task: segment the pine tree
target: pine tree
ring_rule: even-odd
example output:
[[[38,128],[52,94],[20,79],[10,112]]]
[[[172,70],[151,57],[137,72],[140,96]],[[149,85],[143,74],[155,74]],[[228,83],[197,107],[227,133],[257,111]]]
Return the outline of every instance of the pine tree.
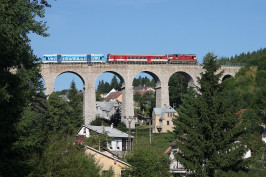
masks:
[[[76,85],[74,81],[75,80],[72,80],[69,91],[68,96],[69,100],[69,104],[72,108],[73,110],[73,114],[71,116],[71,120],[72,124],[75,128],[79,128],[83,123],[83,114],[82,99],[82,95],[78,93],[77,88],[76,90]]]
[[[236,112],[238,112],[239,108],[232,106],[233,98],[228,97],[225,93],[224,83],[220,83],[219,80],[222,73],[215,74],[219,70],[219,66],[216,61],[216,56],[210,53],[209,53],[204,57],[203,68],[205,72],[201,73],[201,78],[197,78],[200,86],[197,93],[190,90],[188,94],[184,97],[183,102],[178,111],[180,116],[174,121],[175,125],[175,132],[177,136],[177,146],[180,151],[176,154],[176,158],[189,170],[199,176],[214,176],[219,172],[236,171],[245,170],[245,160],[243,160],[243,155],[247,150],[243,143],[238,141],[240,137],[246,135],[248,126],[244,120],[236,116]]]
[[[45,6],[49,6],[46,0],[41,1],[34,1],[18,0],[14,1],[8,0],[1,0],[0,7],[0,69],[0,143],[0,176],[25,176],[28,171],[28,167],[25,163],[24,168],[19,168],[18,161],[24,159],[24,154],[17,154],[16,148],[14,147],[17,142],[21,140],[20,134],[17,133],[19,124],[24,121],[25,126],[26,127],[30,125],[26,124],[31,121],[31,116],[29,121],[25,121],[25,111],[30,104],[30,100],[36,90],[36,79],[38,79],[39,72],[38,63],[39,59],[34,55],[30,45],[30,39],[27,35],[34,33],[43,36],[47,36],[45,22],[36,20],[36,18],[44,18]],[[17,72],[12,72],[11,68],[15,68]]]
[[[117,91],[119,83],[118,82],[116,76],[114,75],[111,81],[110,88],[112,88],[110,89],[115,88]]]
[[[182,104],[182,102],[181,100],[183,96],[187,91],[188,83],[185,77],[179,73],[176,73],[172,75],[169,80],[169,97],[170,105],[177,107],[181,104]]]
[[[51,134],[66,135],[72,135],[74,129],[73,125],[71,121],[71,115],[73,114],[73,110],[72,107],[70,107],[68,103],[61,98],[55,93],[53,93],[49,96],[48,103],[48,111],[50,112],[49,125],[49,132],[51,132]]]

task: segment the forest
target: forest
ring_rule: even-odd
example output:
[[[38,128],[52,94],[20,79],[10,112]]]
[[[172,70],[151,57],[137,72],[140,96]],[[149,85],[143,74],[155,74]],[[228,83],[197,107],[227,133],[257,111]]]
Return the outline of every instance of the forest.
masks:
[[[31,46],[29,34],[34,33],[43,37],[48,36],[46,23],[41,20],[45,15],[45,9],[51,6],[46,0],[34,1],[16,0],[18,1],[3,0],[0,4],[0,116],[0,176],[102,176],[100,173],[101,167],[93,158],[85,155],[83,147],[79,145],[73,145],[76,131],[83,123],[82,99],[76,88],[75,83],[71,83],[68,93],[69,102],[64,100],[56,93],[51,94],[48,99],[45,95],[40,73],[40,58],[37,58]],[[252,52],[245,53],[229,58],[218,58],[212,52],[205,55],[202,66],[205,71],[198,80],[201,87],[196,90],[187,88],[187,84],[182,76],[173,77],[173,86],[169,86],[171,104],[176,106],[179,116],[175,120],[175,132],[169,133],[169,143],[175,139],[182,153],[176,153],[176,158],[190,171],[192,176],[265,176],[265,154],[266,148],[261,139],[261,134],[265,131],[262,126],[266,124],[266,48]],[[132,153],[124,159],[134,167],[126,170],[125,176],[170,176],[168,168],[169,162],[165,154],[157,151],[161,141],[168,139],[157,139],[157,144],[150,145],[139,136],[138,144]],[[235,76],[220,83],[219,79],[222,73],[216,73],[222,62],[241,63],[245,64]],[[121,88],[115,76],[110,84],[101,83],[97,91],[104,93],[114,87]],[[140,77],[132,84],[139,85],[154,86],[154,81]],[[246,159],[241,157],[249,148],[253,157]],[[111,169],[107,176],[114,176]],[[102,85],[112,85],[105,89]],[[177,90],[177,85],[181,85]]]

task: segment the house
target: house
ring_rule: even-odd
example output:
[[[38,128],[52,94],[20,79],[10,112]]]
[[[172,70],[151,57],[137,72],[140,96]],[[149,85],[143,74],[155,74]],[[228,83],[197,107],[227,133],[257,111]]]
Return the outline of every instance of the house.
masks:
[[[129,135],[117,129],[112,126],[111,127],[107,126],[97,126],[87,125],[83,125],[78,131],[77,136],[77,140],[79,136],[83,136],[86,138],[88,138],[95,135],[96,134],[101,134],[106,133],[108,137],[109,137],[112,139],[111,141],[107,143],[107,148],[114,154],[120,157],[121,157],[125,154],[123,153],[129,149],[128,145],[130,145],[130,151],[132,148],[134,137],[135,136],[131,136],[130,140],[131,138],[130,144],[128,144],[128,139]]]
[[[113,115],[120,109],[121,103],[117,101],[96,101],[96,116],[107,119],[109,120],[111,117]]]
[[[99,151],[89,146],[85,146],[85,154],[90,155],[92,155],[97,163],[101,166],[102,166],[101,172],[104,177],[104,173],[105,173],[111,168],[112,168],[114,172],[114,176],[117,177],[121,176],[123,175],[123,171],[125,168],[129,168],[133,167],[129,164],[115,157],[114,157],[107,153]]]
[[[179,164],[181,163],[177,161],[174,154],[179,152],[179,150],[175,145],[177,144],[174,142],[172,142],[165,152],[169,157],[170,163],[169,167],[169,171],[172,173],[182,175],[183,173],[183,175],[188,173],[190,172],[186,170],[182,164]]]
[[[111,94],[109,93],[116,92],[117,92],[117,90],[113,88],[113,89],[109,91],[109,92],[105,94],[101,94],[101,97],[104,98],[105,98]]]
[[[178,115],[177,111],[172,108],[171,106],[166,106],[166,104],[164,108],[155,108],[153,109],[152,120],[153,133],[160,133],[160,132],[164,133],[169,131],[172,132],[174,128],[173,119],[175,116],[179,116]]]
[[[122,102],[122,91],[115,91],[117,92],[112,92],[104,99],[112,101],[117,101]]]

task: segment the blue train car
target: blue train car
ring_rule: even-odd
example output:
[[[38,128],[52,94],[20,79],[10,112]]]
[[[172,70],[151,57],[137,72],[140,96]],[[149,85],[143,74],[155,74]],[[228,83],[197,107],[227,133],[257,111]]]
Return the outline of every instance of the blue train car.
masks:
[[[89,61],[92,63],[106,63],[107,60],[105,56],[103,55],[105,54],[90,54],[89,57]]]
[[[44,55],[42,59],[42,63],[61,63],[61,55],[55,54],[51,54],[49,55]]]
[[[62,59],[62,63],[87,63],[88,61],[89,56],[85,54],[73,54],[75,55],[69,54],[62,54],[61,59],[62,57],[61,61]]]

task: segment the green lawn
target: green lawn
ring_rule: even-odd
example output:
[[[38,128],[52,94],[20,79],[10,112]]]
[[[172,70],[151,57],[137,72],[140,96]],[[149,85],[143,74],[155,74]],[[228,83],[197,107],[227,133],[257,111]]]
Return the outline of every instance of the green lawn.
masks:
[[[161,134],[155,133],[151,133],[151,146],[156,147],[160,153],[161,152],[164,153],[164,152],[168,147],[170,144],[174,139],[173,133],[159,133]],[[149,134],[149,126],[139,126],[135,128],[137,129],[132,129],[132,136],[136,137],[135,138],[133,146],[136,147],[140,147],[142,146],[138,144],[138,142],[143,141],[148,142],[150,141]]]

